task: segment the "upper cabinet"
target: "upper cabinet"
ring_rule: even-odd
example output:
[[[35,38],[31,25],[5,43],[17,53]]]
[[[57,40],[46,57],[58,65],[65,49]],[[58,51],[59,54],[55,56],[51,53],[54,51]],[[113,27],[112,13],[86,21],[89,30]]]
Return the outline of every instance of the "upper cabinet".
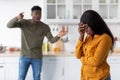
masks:
[[[47,6],[46,4],[47,10],[47,17],[46,15],[47,19],[65,19],[66,17],[66,8],[67,4],[66,6],[66,0],[47,0]]]
[[[92,9],[92,0],[72,0],[72,4],[71,7],[72,5],[71,9],[72,7],[72,12],[69,13],[72,13],[72,19],[80,19],[80,17],[84,11]]]
[[[99,12],[102,17],[108,22],[120,22],[120,14],[119,16],[120,12],[120,0],[99,0]]]
[[[78,23],[81,16],[84,11],[89,10],[91,9],[96,11],[108,22],[120,22],[120,0],[43,0],[45,1],[45,5],[44,8],[45,6],[44,14],[45,18],[44,16],[45,19],[44,20],[48,23]]]

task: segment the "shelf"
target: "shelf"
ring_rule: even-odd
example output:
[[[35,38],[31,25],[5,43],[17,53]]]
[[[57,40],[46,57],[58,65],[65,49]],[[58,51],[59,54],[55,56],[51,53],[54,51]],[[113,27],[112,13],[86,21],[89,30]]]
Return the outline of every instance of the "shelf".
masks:
[[[57,5],[52,3],[51,3],[47,3],[47,5]]]
[[[111,4],[104,3],[100,3],[100,5],[118,5],[118,3],[109,3]]]
[[[80,19],[65,19],[67,20],[63,19],[58,20],[60,19],[49,19],[45,21],[47,24],[56,24],[54,23],[61,24],[76,24],[77,25],[80,21]],[[116,19],[104,19],[104,21],[108,24],[120,24],[120,20]]]
[[[82,3],[82,0],[73,0],[73,3]]]
[[[106,3],[101,3],[98,5],[109,5]]]
[[[55,3],[58,5],[67,5],[64,3]]]
[[[83,3],[92,3],[92,0],[83,0]]]
[[[120,23],[120,19],[104,19],[106,23]]]
[[[73,3],[73,5],[92,5],[92,3]]]
[[[73,20],[67,19],[59,19],[61,20],[57,19],[49,19],[43,22],[46,22],[48,24],[56,24],[54,23],[61,24],[78,24],[80,20],[78,19]]]
[[[118,7],[118,4],[114,3],[109,4],[112,5],[117,5]]]
[[[83,5],[92,5],[92,3],[83,3]]]
[[[59,3],[66,3],[66,0],[56,0],[58,4]]]
[[[73,5],[84,5],[81,3],[73,3]]]
[[[47,0],[47,3],[56,3],[56,0]]]

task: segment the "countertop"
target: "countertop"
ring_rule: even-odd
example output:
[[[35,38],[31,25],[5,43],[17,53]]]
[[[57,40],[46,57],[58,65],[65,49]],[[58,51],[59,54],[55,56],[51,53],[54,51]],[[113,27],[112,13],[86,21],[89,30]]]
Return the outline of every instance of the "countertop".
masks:
[[[43,57],[68,57],[75,56],[74,52],[57,52],[59,53],[51,52],[43,52]],[[0,53],[0,57],[19,57],[20,56],[20,52],[7,52],[3,53]]]
[[[75,53],[73,52],[61,52],[57,53],[53,52],[45,52],[47,53],[43,52],[43,57],[74,57],[75,55]],[[20,56],[20,52],[7,52],[3,53],[0,53],[0,57],[19,57]],[[120,53],[116,52],[114,52],[111,54],[110,52],[109,56],[120,56]]]

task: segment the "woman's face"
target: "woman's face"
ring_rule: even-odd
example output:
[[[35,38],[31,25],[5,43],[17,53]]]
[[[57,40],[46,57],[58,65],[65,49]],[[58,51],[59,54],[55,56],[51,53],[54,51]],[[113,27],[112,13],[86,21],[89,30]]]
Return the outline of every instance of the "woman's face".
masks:
[[[85,32],[90,35],[93,35],[94,33],[90,27],[86,24],[84,24],[85,28]]]

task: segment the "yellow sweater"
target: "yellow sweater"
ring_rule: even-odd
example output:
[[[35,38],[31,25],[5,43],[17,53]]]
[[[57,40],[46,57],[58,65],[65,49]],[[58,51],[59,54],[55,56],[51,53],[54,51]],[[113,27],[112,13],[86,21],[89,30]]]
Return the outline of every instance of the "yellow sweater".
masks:
[[[76,57],[81,60],[82,65],[81,70],[81,80],[105,80],[108,75],[109,77],[110,73],[110,68],[107,62],[107,58],[110,50],[112,46],[112,40],[110,36],[106,34],[101,34],[103,35],[95,35],[93,39],[89,34],[83,42],[79,40],[78,41],[76,48]]]

